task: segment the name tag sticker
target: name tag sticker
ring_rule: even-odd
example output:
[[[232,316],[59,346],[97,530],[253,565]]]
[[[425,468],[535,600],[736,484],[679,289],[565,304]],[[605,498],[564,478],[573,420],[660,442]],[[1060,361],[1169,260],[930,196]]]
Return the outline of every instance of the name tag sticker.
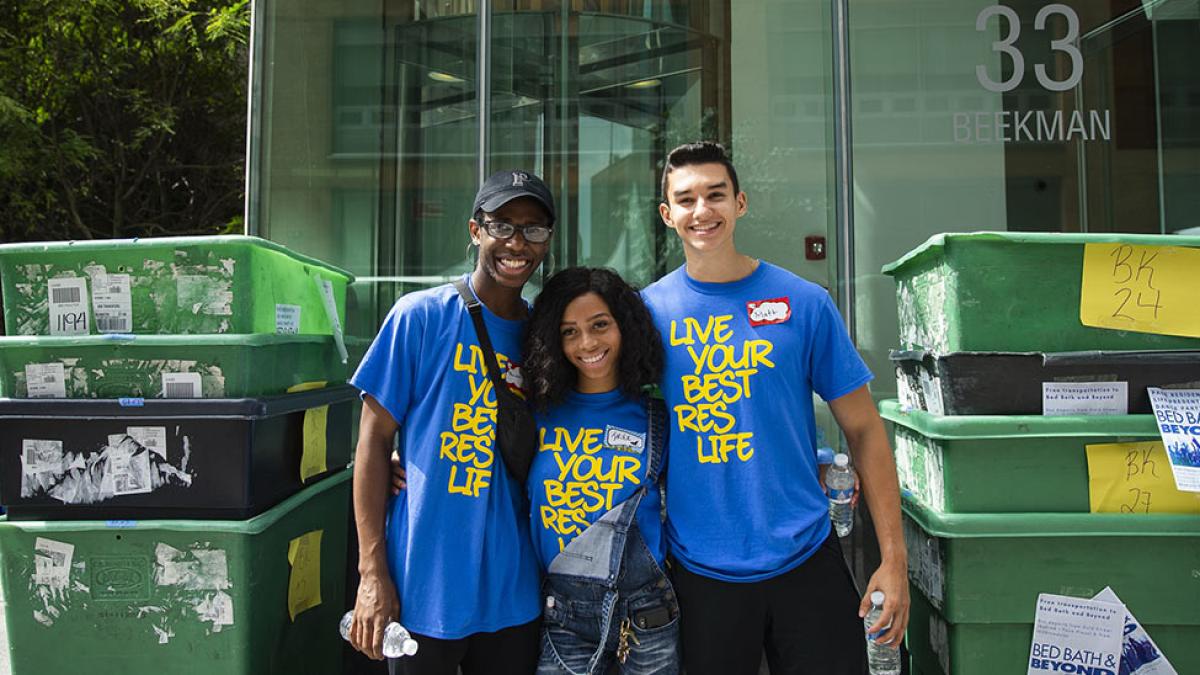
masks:
[[[748,302],[746,304],[749,319],[751,326],[759,326],[786,322],[791,317],[790,299],[786,296],[784,297]]]
[[[630,451],[636,453],[641,453],[645,446],[645,434],[636,433],[631,431],[608,425],[605,434],[605,445],[613,448]]]

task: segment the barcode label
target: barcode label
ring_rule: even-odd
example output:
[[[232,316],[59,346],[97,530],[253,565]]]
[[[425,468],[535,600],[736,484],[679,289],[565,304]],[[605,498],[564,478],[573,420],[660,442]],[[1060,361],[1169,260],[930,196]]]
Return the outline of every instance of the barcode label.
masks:
[[[45,440],[23,439],[22,444],[22,455],[24,472],[29,474],[44,473],[61,473],[63,461],[63,443],[59,440]]]
[[[51,288],[51,302],[58,304],[69,303],[79,303],[81,298],[80,288],[74,287],[67,287],[65,288]]]
[[[127,333],[132,331],[132,305],[130,288],[131,284],[130,274],[113,274],[93,277],[92,308],[95,314],[95,322],[98,331],[104,333]]]
[[[26,364],[25,369],[27,392],[27,398],[66,398],[65,383],[65,369],[63,363],[56,362],[43,364]]]
[[[90,321],[89,307],[86,300],[87,280],[82,277],[63,277],[48,280],[49,318],[49,330],[51,335],[77,335],[89,333]]]
[[[201,398],[201,379],[199,373],[163,373],[163,398]]]
[[[98,331],[103,332],[111,332],[128,333],[130,329],[128,317],[103,315],[98,313],[95,321]]]

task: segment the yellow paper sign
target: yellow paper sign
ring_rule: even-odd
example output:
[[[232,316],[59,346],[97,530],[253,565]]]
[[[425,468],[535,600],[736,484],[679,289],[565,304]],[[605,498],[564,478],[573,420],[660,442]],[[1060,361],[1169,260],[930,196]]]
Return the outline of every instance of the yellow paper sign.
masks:
[[[291,567],[288,590],[288,609],[292,622],[300,612],[321,605],[320,584],[320,576],[321,542],[323,530],[314,530],[291,540],[288,549],[288,560]]]
[[[327,427],[328,405],[306,410],[303,425],[303,449],[300,468],[300,476],[302,483],[314,476],[327,471],[327,446],[326,435]]]
[[[309,382],[299,383],[288,388],[286,393],[296,393],[320,389],[325,387],[327,383],[326,381],[311,381]]]
[[[1200,493],[1184,492],[1176,488],[1170,464],[1161,440],[1135,443],[1100,444],[1086,446],[1089,477],[1089,510],[1094,513],[1177,513],[1200,514]]]
[[[1200,314],[1194,307],[1200,283],[1200,249],[1170,246],[1148,246],[1114,243],[1085,244],[1080,305],[1080,321],[1087,326],[1156,334],[1200,337]]]

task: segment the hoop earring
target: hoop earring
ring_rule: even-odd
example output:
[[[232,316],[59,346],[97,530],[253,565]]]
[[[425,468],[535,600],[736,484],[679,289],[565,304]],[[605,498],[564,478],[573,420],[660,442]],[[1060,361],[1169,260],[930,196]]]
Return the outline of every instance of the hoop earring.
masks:
[[[478,246],[473,242],[468,242],[466,249],[466,259],[472,269],[476,266],[478,258]]]

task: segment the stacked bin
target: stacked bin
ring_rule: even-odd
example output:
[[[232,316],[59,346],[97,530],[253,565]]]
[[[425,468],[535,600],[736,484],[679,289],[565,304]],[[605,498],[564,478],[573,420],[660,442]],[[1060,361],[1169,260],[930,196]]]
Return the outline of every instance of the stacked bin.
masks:
[[[351,408],[357,398],[346,380],[346,347],[341,331],[351,274],[258,238],[233,236],[0,245],[5,329],[0,345],[0,500],[9,512],[0,522],[0,581],[3,585],[13,675],[84,670],[106,672],[340,673],[342,646],[336,630],[344,595],[350,475]]]
[[[1200,338],[1096,328],[1082,324],[1080,302],[1085,246],[1090,243],[1198,247],[1198,238],[1122,235],[974,233],[938,235],[883,270],[896,279],[901,343],[894,353],[899,400],[881,402],[881,414],[892,424],[909,554],[912,607],[908,634],[913,673],[971,675],[1026,671],[1038,594],[1045,593],[1090,597],[1110,585],[1179,672],[1200,672],[1200,575],[1200,495],[1192,514],[1090,513],[1088,444],[1151,442],[1159,438],[1146,391],[1148,387],[1200,388]],[[1043,382],[1119,382],[1128,383],[1128,414],[1043,416]]]

